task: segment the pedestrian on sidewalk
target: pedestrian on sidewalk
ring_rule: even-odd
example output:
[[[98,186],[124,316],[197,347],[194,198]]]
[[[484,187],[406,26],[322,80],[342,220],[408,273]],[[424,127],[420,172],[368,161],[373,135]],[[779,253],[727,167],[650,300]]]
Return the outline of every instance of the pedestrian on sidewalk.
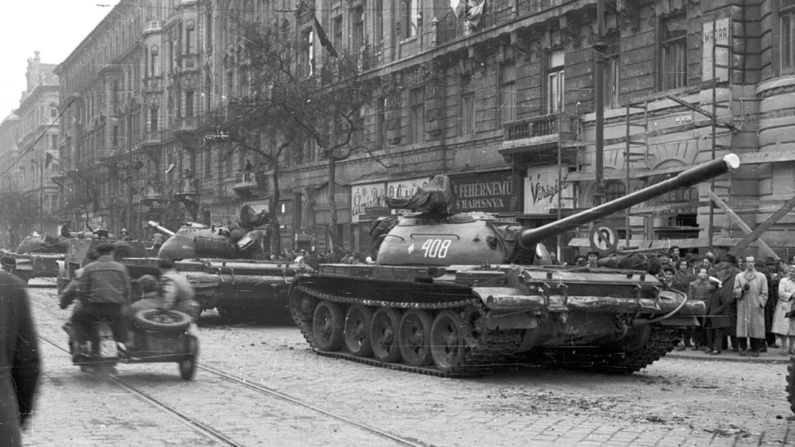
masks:
[[[37,338],[27,294],[21,281],[8,273],[0,271],[0,445],[7,447],[21,447],[21,431],[32,412],[40,371],[40,361]]]
[[[758,357],[765,335],[764,309],[768,296],[768,287],[765,275],[755,270],[755,257],[749,256],[745,259],[746,270],[736,276],[733,290],[734,296],[738,299],[737,312],[737,334],[741,356],[746,356],[748,345],[746,338],[750,338],[750,348],[754,357]]]
[[[696,280],[692,281],[689,286],[688,294],[690,299],[695,302],[700,301],[706,303],[711,294],[715,289],[715,285],[709,280],[707,267],[701,267],[698,272]],[[693,328],[692,334],[693,344],[692,350],[696,351],[703,347],[707,353],[712,350],[708,348],[706,336],[707,337],[704,318],[698,318],[700,326]]]
[[[707,299],[707,314],[704,319],[707,332],[707,352],[711,355],[717,355],[721,354],[725,337],[725,331],[731,328],[730,314],[730,310],[733,299],[731,293],[723,293],[723,284],[717,277],[710,277],[709,281],[714,286]]]
[[[786,318],[786,314],[793,309],[792,305],[795,300],[795,269],[795,265],[791,265],[786,277],[782,278],[779,283],[778,290],[779,301],[776,307],[775,314],[773,321],[772,332],[778,337],[781,344],[779,353],[782,355],[791,354],[795,354],[795,319]]]

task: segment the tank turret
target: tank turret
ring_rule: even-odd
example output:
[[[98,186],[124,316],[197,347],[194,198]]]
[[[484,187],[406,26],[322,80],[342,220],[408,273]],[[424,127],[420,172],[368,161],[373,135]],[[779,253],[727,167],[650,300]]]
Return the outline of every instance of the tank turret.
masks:
[[[724,157],[687,170],[674,177],[617,199],[572,215],[537,228],[527,229],[511,222],[502,222],[493,216],[482,213],[451,214],[447,211],[453,195],[443,191],[449,187],[446,178],[439,176],[415,196],[409,199],[387,200],[389,207],[410,209],[418,214],[400,218],[395,226],[379,223],[380,231],[376,230],[374,235],[379,246],[376,262],[380,265],[434,265],[439,266],[469,264],[532,264],[537,244],[548,238],[636,205],[674,189],[688,187],[737,168],[740,160],[733,153]]]

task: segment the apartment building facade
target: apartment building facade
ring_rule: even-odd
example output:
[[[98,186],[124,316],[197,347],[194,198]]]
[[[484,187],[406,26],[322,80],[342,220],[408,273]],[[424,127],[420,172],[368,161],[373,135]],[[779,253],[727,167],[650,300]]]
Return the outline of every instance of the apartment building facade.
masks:
[[[409,194],[437,173],[452,177],[459,211],[490,211],[532,225],[553,221],[559,215],[592,206],[600,190],[596,184],[594,86],[597,0],[470,0],[453,9],[447,0],[364,0],[292,3],[276,0],[132,0],[120,2],[60,67],[62,110],[69,124],[60,141],[61,159],[67,162],[63,180],[76,182],[71,199],[63,202],[64,217],[76,211],[113,230],[132,221],[135,233],[147,219],[158,220],[172,227],[185,218],[218,223],[234,221],[242,205],[277,209],[287,250],[302,242],[326,247],[329,214],[327,161],[312,147],[291,151],[281,165],[279,203],[273,203],[268,167],[254,154],[233,149],[219,132],[225,101],[244,92],[247,80],[237,68],[241,23],[254,22],[281,29],[297,41],[296,72],[306,77],[320,72],[335,50],[357,58],[361,75],[373,82],[373,103],[361,111],[364,130],[360,143],[367,148],[338,163],[335,184],[338,229],[344,247],[370,254],[369,226],[383,210],[384,197]],[[607,3],[605,18],[605,103],[604,198],[609,200],[731,151],[740,153],[744,166],[721,183],[707,183],[655,199],[611,220],[623,235],[631,233],[634,245],[667,244],[693,248],[708,248],[711,220],[713,245],[733,245],[745,232],[723,209],[710,205],[710,189],[752,229],[778,209],[793,187],[795,166],[787,130],[795,123],[788,107],[793,81],[793,1],[745,1],[741,6],[724,0],[620,0]],[[762,238],[781,255],[789,250],[787,231],[793,223],[784,216]],[[585,227],[559,241],[568,246],[586,248]]]

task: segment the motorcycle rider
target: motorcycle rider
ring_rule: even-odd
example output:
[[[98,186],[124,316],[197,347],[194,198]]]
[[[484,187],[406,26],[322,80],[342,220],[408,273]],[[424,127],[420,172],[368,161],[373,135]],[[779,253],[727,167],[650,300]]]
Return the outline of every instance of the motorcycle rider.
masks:
[[[111,322],[115,339],[123,349],[126,336],[122,319],[124,307],[129,304],[131,295],[131,284],[129,274],[126,266],[113,260],[114,247],[111,243],[103,242],[96,249],[100,256],[96,261],[87,265],[77,283],[77,293],[81,297],[82,307],[76,310],[73,316],[74,333],[78,348],[73,356],[76,361],[83,361],[88,355],[87,344],[93,322],[100,318]]]
[[[83,268],[75,270],[75,279],[73,279],[61,293],[60,302],[60,309],[66,309],[73,301],[78,300],[74,308],[73,307],[73,312],[68,321],[64,324],[63,329],[71,336],[73,336],[73,326],[74,314],[77,313],[82,306],[82,302],[78,294],[78,279],[82,276],[84,269]],[[99,258],[99,253],[95,250],[91,250],[87,256],[88,260],[87,265],[95,261]]]

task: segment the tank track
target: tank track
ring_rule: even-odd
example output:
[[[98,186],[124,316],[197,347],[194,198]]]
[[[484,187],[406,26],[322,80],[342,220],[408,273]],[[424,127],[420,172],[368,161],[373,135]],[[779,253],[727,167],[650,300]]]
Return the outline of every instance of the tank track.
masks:
[[[786,390],[788,394],[787,396],[791,411],[795,414],[795,356],[791,356],[787,368],[788,372],[787,377],[787,381]]]
[[[644,346],[632,350],[597,354],[593,353],[579,354],[573,363],[577,366],[584,366],[602,372],[614,374],[630,374],[638,371],[650,365],[664,356],[674,348],[680,337],[676,329],[660,328],[653,328],[648,341]],[[571,362],[563,361],[564,366]]]
[[[338,358],[383,368],[447,378],[477,377],[499,365],[514,353],[521,343],[521,331],[507,331],[503,332],[489,331],[480,332],[477,337],[467,337],[468,348],[459,367],[447,372],[441,371],[431,366],[419,367],[396,363],[385,363],[372,358],[358,357],[343,351],[330,352],[318,350],[314,340],[311,316],[301,312],[299,304],[293,302],[296,290],[316,299],[346,304],[362,304],[368,306],[380,306],[401,309],[413,308],[443,310],[447,309],[475,311],[480,301],[476,298],[440,303],[403,302],[399,303],[375,300],[366,300],[323,293],[303,285],[297,285],[291,293],[291,303],[290,308],[293,319],[312,350],[317,354],[325,357]]]

